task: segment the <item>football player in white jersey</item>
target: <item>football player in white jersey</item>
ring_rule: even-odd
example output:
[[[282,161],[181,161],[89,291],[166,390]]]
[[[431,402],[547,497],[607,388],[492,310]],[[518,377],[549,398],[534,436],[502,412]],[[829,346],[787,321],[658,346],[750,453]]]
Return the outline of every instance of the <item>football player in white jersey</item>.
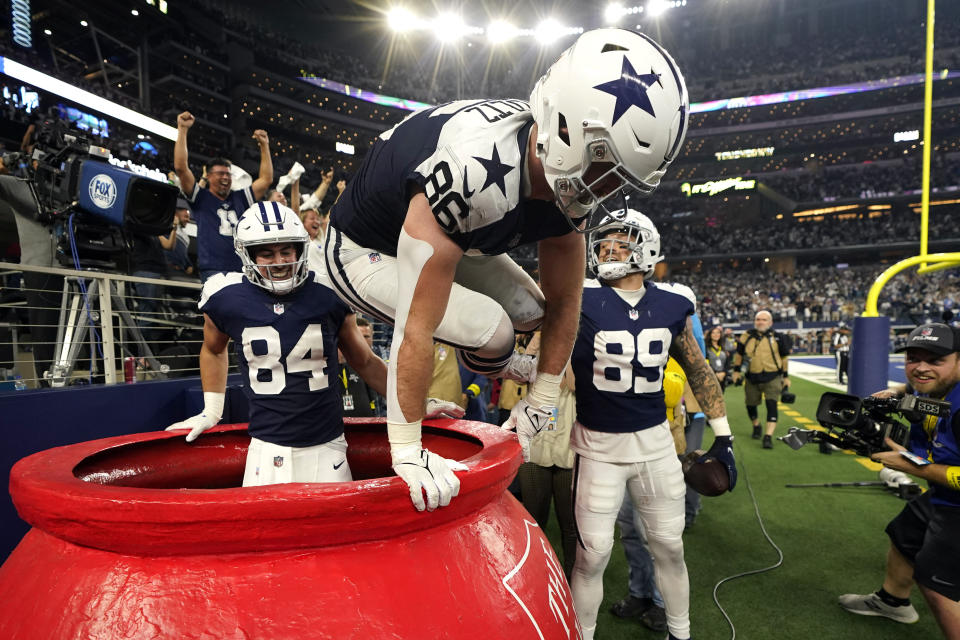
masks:
[[[644,531],[654,562],[656,581],[664,600],[670,639],[684,640],[690,637],[688,580],[681,537],[685,522],[685,481],[666,414],[663,390],[664,368],[670,355],[684,368],[691,388],[710,421],[715,434],[714,443],[704,458],[715,458],[726,466],[731,491],[737,478],[722,391],[697,342],[690,319],[696,309],[693,292],[683,285],[648,282],[656,263],[662,260],[659,234],[650,219],[635,210],[627,209],[614,213],[588,237],[588,260],[597,280],[586,280],[579,329],[571,361],[576,380],[577,420],[571,434],[571,447],[576,453],[573,484],[574,511],[579,545],[570,588],[585,640],[593,638],[603,593],[603,574],[613,546],[615,522],[626,490],[633,501],[636,529]]]
[[[549,424],[557,402],[561,377],[576,335],[585,252],[582,234],[591,226],[590,216],[604,201],[626,192],[652,193],[681,146],[686,132],[688,99],[684,81],[671,56],[647,36],[620,29],[600,29],[583,34],[539,80],[528,103],[521,100],[464,100],[416,112],[380,136],[333,209],[325,250],[331,285],[353,308],[394,324],[387,390],[388,428],[394,468],[410,486],[412,502],[419,511],[446,505],[460,489],[447,461],[421,447],[421,418],[432,365],[433,338],[459,348],[462,361],[473,370],[494,377],[533,379],[527,397],[514,408],[508,424],[516,429],[526,457],[530,437]],[[504,254],[515,246],[538,242],[541,283],[540,287]],[[513,355],[514,331],[530,331],[541,326],[543,347],[537,364]]]

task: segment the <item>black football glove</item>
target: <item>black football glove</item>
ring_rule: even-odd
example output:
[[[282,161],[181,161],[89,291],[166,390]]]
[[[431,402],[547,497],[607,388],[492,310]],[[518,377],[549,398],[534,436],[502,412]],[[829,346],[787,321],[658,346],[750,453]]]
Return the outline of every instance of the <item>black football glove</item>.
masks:
[[[732,436],[717,436],[709,450],[704,455],[700,460],[713,458],[722,463],[726,467],[729,477],[729,491],[733,491],[737,478],[737,472],[732,447]]]

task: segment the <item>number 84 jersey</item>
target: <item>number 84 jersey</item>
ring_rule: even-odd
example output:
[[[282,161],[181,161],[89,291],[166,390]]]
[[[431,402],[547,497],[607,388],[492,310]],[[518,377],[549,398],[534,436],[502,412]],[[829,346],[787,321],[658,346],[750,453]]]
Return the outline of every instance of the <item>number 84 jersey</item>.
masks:
[[[311,272],[311,278],[299,288],[286,295],[276,296],[251,283],[240,273],[219,274],[207,280],[202,291],[199,307],[221,331],[232,339],[237,352],[245,393],[250,405],[250,436],[282,446],[304,447],[322,444],[338,437],[343,433],[341,401],[333,383],[338,382],[337,337],[341,326],[350,309],[340,301],[334,292],[316,281],[316,272]]]
[[[663,374],[673,339],[683,331],[688,317],[696,311],[693,291],[683,285],[645,283],[645,291],[636,305],[631,305],[612,288],[595,279],[585,281],[579,330],[571,360],[576,382],[577,422],[592,430],[615,433],[635,432],[664,423],[666,410],[663,391]]]

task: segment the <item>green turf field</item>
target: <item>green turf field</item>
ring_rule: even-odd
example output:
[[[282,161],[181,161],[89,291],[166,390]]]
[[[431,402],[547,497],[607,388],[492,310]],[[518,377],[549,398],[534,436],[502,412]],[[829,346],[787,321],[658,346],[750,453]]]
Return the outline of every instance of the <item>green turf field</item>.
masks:
[[[777,552],[763,536],[751,497],[751,487],[766,531],[783,553],[783,565],[771,571],[726,582],[718,591],[719,600],[736,627],[736,638],[784,640],[895,640],[942,637],[919,591],[915,589],[911,600],[920,614],[920,622],[909,626],[882,618],[851,615],[839,607],[836,596],[845,593],[866,593],[878,589],[882,581],[888,540],[883,527],[906,503],[882,487],[786,488],[785,483],[817,483],[877,480],[877,466],[845,451],[822,455],[814,443],[796,451],[775,439],[774,450],[763,450],[758,440],[750,439],[751,427],[745,411],[742,387],[731,387],[725,392],[740,478],[734,492],[717,498],[705,498],[697,523],[684,534],[685,552],[690,577],[692,633],[697,640],[720,640],[732,637],[730,628],[713,601],[714,585],[727,576],[776,564]],[[663,638],[666,634],[649,630],[636,621],[623,621],[609,613],[609,606],[627,594],[627,566],[618,539],[604,577],[605,592],[596,632],[597,640]],[[780,406],[779,436],[790,426],[802,426],[801,418],[813,423],[817,404],[824,387],[793,378],[797,404]],[[559,533],[552,518],[548,533],[556,548]],[[707,430],[705,448],[713,441]]]

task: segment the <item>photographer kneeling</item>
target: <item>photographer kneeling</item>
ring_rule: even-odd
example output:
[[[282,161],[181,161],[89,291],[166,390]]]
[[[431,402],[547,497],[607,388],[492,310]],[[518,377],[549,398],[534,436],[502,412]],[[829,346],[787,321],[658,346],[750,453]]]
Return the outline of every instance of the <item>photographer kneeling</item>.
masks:
[[[944,324],[932,323],[919,326],[911,332],[908,341],[899,351],[906,350],[905,369],[908,386],[880,392],[876,396],[901,396],[909,392],[918,396],[944,400],[951,403],[951,410],[943,417],[928,416],[924,421],[911,423],[909,451],[887,438],[886,443],[891,450],[873,454],[871,458],[891,468],[928,480],[930,490],[909,502],[885,529],[892,543],[887,555],[885,578],[881,590],[867,595],[847,594],[839,597],[839,604],[850,612],[862,615],[883,616],[902,623],[914,623],[920,618],[908,598],[914,582],[919,586],[947,639],[960,640],[960,488],[960,369],[960,332]]]

